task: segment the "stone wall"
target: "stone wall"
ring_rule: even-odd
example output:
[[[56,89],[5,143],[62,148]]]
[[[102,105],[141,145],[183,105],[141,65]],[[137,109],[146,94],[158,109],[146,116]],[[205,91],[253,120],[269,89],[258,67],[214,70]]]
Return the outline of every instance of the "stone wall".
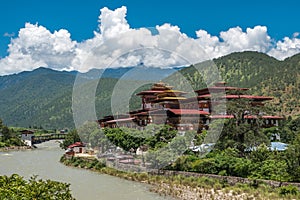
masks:
[[[126,164],[119,163],[115,162],[106,161],[106,166],[108,167],[117,169],[121,171],[132,172],[146,172],[147,170],[146,168],[138,165]]]
[[[269,180],[261,180],[244,178],[231,176],[225,176],[210,174],[205,174],[189,172],[177,171],[170,171],[166,170],[156,171],[152,170],[154,171],[148,172],[153,175],[173,176],[179,175],[187,177],[206,177],[216,179],[227,182],[228,184],[233,185],[239,183],[251,184],[264,183],[269,185],[273,187],[277,187],[291,185],[298,187],[299,191],[300,189],[300,183],[284,182],[275,181]]]

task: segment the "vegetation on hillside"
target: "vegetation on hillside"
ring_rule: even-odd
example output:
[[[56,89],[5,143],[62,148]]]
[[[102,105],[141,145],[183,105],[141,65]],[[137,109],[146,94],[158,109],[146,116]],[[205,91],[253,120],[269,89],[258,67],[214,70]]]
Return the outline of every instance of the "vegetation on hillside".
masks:
[[[283,116],[294,116],[300,113],[300,54],[294,56],[282,61],[277,60],[274,58],[262,53],[254,52],[241,52],[239,53],[235,53],[213,60],[213,62],[208,62],[182,69],[179,74],[175,74],[175,77],[170,76],[170,79],[176,81],[176,85],[180,86],[183,81],[181,76],[185,77],[195,90],[206,87],[211,84],[212,84],[217,80],[211,80],[205,76],[210,76],[209,70],[211,70],[210,66],[214,64],[218,69],[221,79],[227,82],[229,86],[244,87],[249,88],[252,95],[261,95],[274,97],[274,100],[270,101],[269,105],[274,112]]]

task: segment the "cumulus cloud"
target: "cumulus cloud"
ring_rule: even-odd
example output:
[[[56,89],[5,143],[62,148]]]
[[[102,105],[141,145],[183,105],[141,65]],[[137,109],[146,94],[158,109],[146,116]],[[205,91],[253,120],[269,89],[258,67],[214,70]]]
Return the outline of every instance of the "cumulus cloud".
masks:
[[[11,40],[8,49],[8,56],[0,60],[0,66],[1,74],[8,74],[18,72],[25,70],[31,70],[42,66],[46,67],[50,67],[54,69],[62,69],[68,67],[73,59],[75,55],[76,42],[70,39],[70,33],[66,30],[62,29],[53,33],[52,33],[44,27],[36,24],[35,25],[28,23],[26,23],[24,28],[20,29],[17,37]]]
[[[119,33],[120,34],[124,33],[130,30],[129,25],[127,22],[126,18],[127,8],[124,6],[120,7],[122,8],[117,8],[117,9],[113,11],[108,9],[107,7],[102,8],[100,11],[101,11],[101,15],[99,17],[99,28],[104,38],[112,38],[117,37]]]
[[[295,33],[293,38],[291,38],[285,37],[282,41],[278,41],[273,49],[272,49],[267,53],[270,55],[280,60],[282,60],[286,58],[294,55],[298,53],[300,53],[300,39],[296,37],[300,34],[299,33]]]
[[[196,38],[192,38],[181,32],[179,27],[167,23],[150,28],[132,29],[126,19],[127,9],[124,5],[123,7],[112,10],[105,7],[100,10],[99,23],[99,31],[94,31],[94,37],[79,43],[71,40],[70,34],[67,30],[63,29],[57,31],[51,32],[45,27],[35,24],[26,23],[24,28],[20,29],[18,35],[14,38],[12,38],[8,48],[8,56],[0,60],[0,74],[9,74],[27,70],[31,70],[41,66],[61,70],[76,70],[85,72],[93,68],[122,67],[140,65],[155,67],[168,67],[185,65],[223,56],[233,52],[248,51],[254,51],[263,52],[281,60],[300,52],[300,39],[298,39],[299,33],[295,33],[292,38],[286,37],[282,40],[274,43],[274,41],[268,34],[266,26],[257,26],[243,30],[239,27],[234,27],[222,32],[218,35],[212,35],[205,30],[200,30],[196,31]],[[155,29],[156,35],[151,30]]]
[[[263,26],[256,26],[253,28],[247,28],[245,32],[239,27],[231,28],[229,30],[221,32],[219,37],[215,36],[212,36],[204,30],[200,30],[196,32],[197,37],[196,41],[204,48],[207,54],[212,58],[219,57],[233,52],[246,51],[252,51],[267,52],[271,45],[271,39],[269,35],[268,37],[267,31],[267,27]]]

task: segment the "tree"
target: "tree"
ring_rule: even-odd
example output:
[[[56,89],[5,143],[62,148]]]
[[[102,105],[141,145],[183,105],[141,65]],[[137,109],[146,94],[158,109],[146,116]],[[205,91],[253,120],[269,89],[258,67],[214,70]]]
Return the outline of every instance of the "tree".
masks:
[[[3,124],[2,120],[0,118],[0,132],[2,135],[0,142],[1,140],[1,146],[21,146],[25,145],[19,137],[15,134],[14,130],[9,128]]]
[[[67,149],[68,146],[75,143],[76,142],[81,142],[81,140],[76,130],[74,130],[70,131],[66,136],[65,139],[60,145],[61,148],[66,149]]]
[[[73,200],[74,198],[72,197],[70,187],[69,189],[70,184],[49,180],[38,180],[36,176],[31,177],[28,181],[23,179],[24,178],[16,174],[14,174],[9,177],[7,176],[0,176],[0,199],[22,199],[26,200],[33,199],[40,199],[59,200],[63,199],[64,200]]]
[[[130,151],[132,148],[135,151],[142,145],[145,143],[145,139],[142,135],[142,132],[138,130],[134,129],[124,128],[108,128],[103,130],[105,135],[112,144],[121,148],[126,151]]]
[[[239,99],[229,101],[227,104],[227,114],[233,116],[233,119],[228,119],[226,120],[217,146],[222,149],[225,149],[229,147],[233,147],[239,150],[239,151],[242,156],[247,148],[257,146],[263,143],[269,144],[267,136],[263,133],[262,128],[263,121],[260,115],[260,113],[265,109],[262,107],[253,106],[251,100],[243,99],[239,98]]]
[[[99,130],[99,124],[97,122],[93,121],[88,121],[86,122],[82,125],[82,126],[77,129],[77,132],[80,137],[82,142],[88,143],[89,141],[90,134],[96,130]]]
[[[8,127],[4,126],[3,125],[2,131],[3,139],[4,141],[9,140],[12,136],[10,131]]]
[[[288,123],[288,127],[291,128],[289,129],[295,132],[299,132],[300,130],[300,117],[299,115],[296,119],[292,120]]]
[[[252,172],[251,176],[252,178],[263,179],[279,181],[290,181],[291,178],[287,170],[287,165],[285,161],[281,160],[268,159],[268,160],[263,161],[261,166],[260,166],[255,170]]]
[[[286,163],[287,161],[287,167],[289,172],[292,176],[293,181],[295,181],[299,182],[300,180],[300,133],[299,131],[293,143],[289,145],[287,150],[284,152]]]

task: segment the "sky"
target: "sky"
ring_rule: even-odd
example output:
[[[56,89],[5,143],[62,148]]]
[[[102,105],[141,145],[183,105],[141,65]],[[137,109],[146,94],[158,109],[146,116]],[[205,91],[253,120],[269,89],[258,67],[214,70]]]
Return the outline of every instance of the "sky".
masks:
[[[131,0],[88,0],[84,1],[64,0],[11,0],[1,2],[0,13],[1,24],[0,29],[0,75],[16,73],[26,70],[32,70],[41,66],[61,70],[78,70],[83,72],[93,68],[102,68],[124,66],[133,66],[142,62],[145,66],[160,67],[167,67],[198,62],[208,59],[217,58],[234,52],[249,51],[247,50],[262,52],[281,60],[300,52],[300,22],[298,14],[299,2],[290,0],[280,1],[275,0],[271,1],[254,0],[250,1],[211,1],[189,0],[180,1],[160,0],[143,1]]]

